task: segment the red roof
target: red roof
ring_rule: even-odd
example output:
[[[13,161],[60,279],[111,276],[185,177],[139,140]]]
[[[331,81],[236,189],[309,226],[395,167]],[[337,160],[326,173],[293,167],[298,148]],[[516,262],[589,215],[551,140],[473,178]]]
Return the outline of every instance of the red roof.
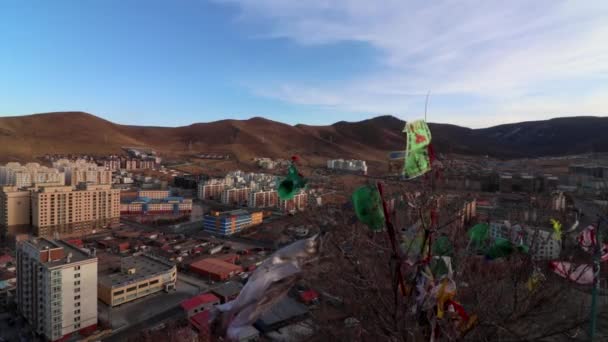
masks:
[[[219,302],[220,300],[218,297],[211,293],[205,293],[195,297],[185,300],[181,302],[181,306],[184,310],[188,311],[205,304],[215,302]]]
[[[67,242],[78,247],[82,248],[83,246],[83,241],[80,239],[70,239],[65,242]]]
[[[196,314],[190,318],[190,322],[200,331],[204,329],[208,328],[210,315],[209,316],[209,311],[205,310]]]
[[[3,264],[8,262],[12,262],[13,260],[13,259],[10,255],[6,254],[4,255],[0,255],[0,264]]]
[[[300,295],[301,300],[306,303],[308,303],[319,298],[319,294],[315,291],[313,289],[302,292]]]

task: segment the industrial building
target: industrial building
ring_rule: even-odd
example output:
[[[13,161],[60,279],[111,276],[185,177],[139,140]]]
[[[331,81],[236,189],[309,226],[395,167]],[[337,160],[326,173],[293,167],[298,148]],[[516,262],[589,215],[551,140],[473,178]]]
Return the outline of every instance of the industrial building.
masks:
[[[212,258],[207,258],[191,263],[189,269],[189,270],[211,280],[218,281],[224,281],[230,278],[243,272],[243,268],[240,266],[220,259]]]
[[[248,227],[254,226],[262,223],[263,217],[263,212],[260,211],[251,213],[245,210],[240,209],[226,212],[220,212],[214,211],[209,215],[205,215],[203,221],[203,229],[206,231],[211,233],[225,236],[237,233]]]
[[[112,307],[161,291],[167,291],[174,290],[177,277],[177,269],[175,264],[155,256],[143,254],[142,255],[127,257],[121,259],[121,271],[110,275],[100,276],[98,284],[98,299]]]
[[[17,304],[19,312],[24,316],[36,332],[53,341],[68,337],[74,333],[85,333],[95,331],[97,324],[97,258],[63,241],[55,241],[42,238],[19,243],[17,247],[17,274],[18,278],[17,297]]]

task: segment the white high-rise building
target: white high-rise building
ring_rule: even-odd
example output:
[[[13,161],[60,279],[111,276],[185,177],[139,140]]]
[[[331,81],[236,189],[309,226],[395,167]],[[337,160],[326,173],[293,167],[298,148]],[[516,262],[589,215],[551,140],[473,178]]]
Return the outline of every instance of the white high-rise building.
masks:
[[[36,163],[28,163],[24,165],[14,162],[5,164],[5,166],[0,166],[0,185],[6,185],[15,186],[18,188],[22,188],[31,186],[35,184],[46,184],[51,183],[61,185],[65,184],[65,174],[55,169],[46,167]]]
[[[92,184],[112,184],[112,171],[102,166],[98,166],[97,164],[81,159],[74,161],[66,159],[61,159],[53,162],[53,167],[65,173],[65,180],[67,185],[75,186],[82,182]]]
[[[19,243],[17,247],[17,298],[18,310],[27,320],[36,332],[44,336],[49,340],[54,341],[77,332],[89,332],[96,329],[97,321],[97,258],[66,242],[40,238]]]

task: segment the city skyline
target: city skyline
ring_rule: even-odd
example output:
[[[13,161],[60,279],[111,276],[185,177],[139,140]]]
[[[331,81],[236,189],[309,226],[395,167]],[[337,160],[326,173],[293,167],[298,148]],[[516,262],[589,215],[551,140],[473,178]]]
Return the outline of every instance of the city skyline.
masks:
[[[320,1],[295,2],[219,0],[215,1],[161,2],[113,1],[78,3],[73,1],[45,2],[3,2],[0,6],[0,27],[5,42],[0,48],[0,73],[5,77],[0,87],[0,117],[58,111],[85,111],[117,123],[174,127],[229,118],[245,119],[257,116],[291,124],[329,124],[339,121],[358,121],[387,113],[408,121],[423,116],[426,93],[431,92],[428,120],[476,128],[514,122],[566,116],[591,115],[601,116],[607,113],[608,48],[602,42],[608,31],[608,6],[601,2],[554,2],[489,4],[443,2],[428,4],[390,0],[377,7],[361,1],[330,2]]]

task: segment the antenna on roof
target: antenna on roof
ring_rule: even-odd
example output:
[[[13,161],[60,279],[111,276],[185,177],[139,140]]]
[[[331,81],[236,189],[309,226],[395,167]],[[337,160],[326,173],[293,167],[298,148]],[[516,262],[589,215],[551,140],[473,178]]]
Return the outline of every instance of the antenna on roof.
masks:
[[[430,94],[430,89],[427,93],[425,103],[425,122],[427,122],[427,111],[429,98]]]

